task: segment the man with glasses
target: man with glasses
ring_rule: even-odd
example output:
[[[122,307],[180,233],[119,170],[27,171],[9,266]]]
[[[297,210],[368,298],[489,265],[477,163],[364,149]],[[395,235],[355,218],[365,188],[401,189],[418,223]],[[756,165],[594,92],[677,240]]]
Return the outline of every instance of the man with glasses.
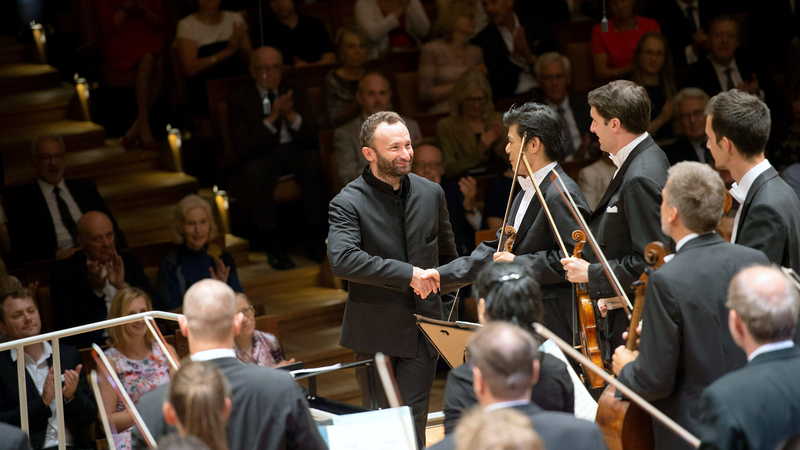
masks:
[[[675,102],[679,119],[685,135],[680,137],[675,143],[663,148],[671,166],[681,161],[695,161],[708,164],[713,159],[706,145],[707,138],[705,131],[706,118],[705,107],[710,97],[702,89],[690,87],[681,90],[675,97]]]
[[[268,252],[268,263],[277,270],[292,269],[295,265],[286,252],[286,240],[279,231],[273,190],[281,178],[293,173],[303,190],[303,217],[294,221],[306,224],[304,243],[308,258],[320,263],[325,257],[324,241],[327,230],[325,211],[326,195],[323,182],[322,164],[317,149],[315,121],[311,112],[306,88],[294,80],[283,78],[283,58],[279,51],[271,47],[262,47],[252,52],[250,73],[255,82],[245,83],[229,97],[229,126],[235,152],[239,159],[237,169],[232,172],[229,188],[243,203],[255,224],[255,232],[251,237],[251,249]]]
[[[4,194],[4,200],[8,221],[8,233],[13,244],[13,254],[9,261],[11,265],[21,265],[30,261],[67,258],[79,250],[76,240],[76,224],[82,215],[89,211],[101,211],[111,219],[121,247],[125,247],[125,241],[114,219],[96,188],[91,183],[63,179],[66,166],[66,151],[62,137],[55,135],[43,135],[34,140],[31,147],[31,160],[36,176],[36,181],[16,187],[7,188]]]

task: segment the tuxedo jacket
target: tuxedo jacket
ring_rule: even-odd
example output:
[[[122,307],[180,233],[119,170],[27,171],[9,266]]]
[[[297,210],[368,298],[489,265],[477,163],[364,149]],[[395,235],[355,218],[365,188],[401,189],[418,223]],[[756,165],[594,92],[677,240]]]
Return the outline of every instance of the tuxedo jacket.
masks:
[[[651,7],[644,14],[657,20],[664,35],[670,47],[675,67],[687,67],[685,51],[686,46],[692,44],[692,32],[686,16],[675,0],[666,0],[664,1],[651,2]],[[700,28],[707,32],[709,24],[712,18],[724,12],[724,8],[719,0],[701,0],[695,3],[697,7],[700,21]],[[700,59],[705,56],[699,55]]]
[[[694,238],[681,247],[673,259],[651,274],[646,291],[642,320],[642,331],[639,358],[623,367],[618,379],[691,432],[696,431],[697,417],[697,402],[703,389],[721,376],[745,365],[747,356],[734,342],[728,329],[728,309],[725,305],[729,282],[741,269],[754,264],[769,264],[762,252],[738,245],[727,243],[717,234],[712,232]],[[656,449],[687,449],[692,448],[675,434],[654,420]]]
[[[92,424],[96,419],[98,412],[97,405],[90,387],[85,375],[85,371],[81,370],[78,386],[74,398],[68,402],[64,402],[64,414],[65,424],[71,433],[76,445],[88,446],[88,443],[81,442],[81,428]],[[20,426],[20,416],[19,387],[17,379],[17,363],[13,361],[10,350],[0,353],[0,421],[16,426]],[[49,405],[45,405],[30,375],[26,370],[26,388],[28,404],[28,416],[31,447],[36,450],[43,449],[49,418],[56,413],[51,409]],[[60,345],[60,354],[62,373],[66,370],[73,370],[82,363],[79,353],[76,348],[68,345]],[[52,354],[48,361],[48,365],[52,367]]]
[[[683,161],[689,161],[700,162],[694,147],[689,139],[685,136],[680,136],[676,142],[668,146],[664,147],[663,151],[666,155],[670,166],[671,166]],[[710,152],[706,148],[704,143],[702,148],[706,149],[707,161],[711,157]]]
[[[241,450],[326,450],[327,446],[320,436],[300,388],[287,371],[245,364],[232,356],[207,361],[216,364],[229,383],[231,391],[231,412],[226,429],[228,448]],[[137,403],[137,408],[155,440],[177,431],[165,422],[162,411],[162,404],[169,394],[169,384],[164,384],[142,396]],[[148,448],[138,428],[134,426],[131,441],[131,450],[144,450]]]
[[[3,436],[3,440],[0,443],[0,450],[31,450],[31,448],[28,436],[18,427],[16,427],[2,423],[0,423],[0,436]]]
[[[414,266],[425,269],[438,267],[456,258],[457,254],[443,190],[439,185],[413,174],[403,177],[401,191],[407,192],[405,201],[395,194],[392,187],[376,178],[367,165],[362,176],[347,185],[331,202],[329,208],[330,226],[328,240],[328,252],[333,274],[350,282],[340,341],[340,346],[364,353],[382,352],[392,357],[416,358],[419,334],[414,314],[436,319],[443,319],[442,302],[440,294],[432,293],[423,299],[410,286]],[[431,355],[437,354],[434,347],[429,344]]]
[[[22,265],[26,262],[53,259],[58,248],[55,226],[44,196],[37,182],[29,184],[5,188],[3,198],[5,210],[8,217],[8,227],[9,235],[13,243],[12,252],[12,265]],[[120,231],[114,218],[97,190],[92,184],[81,181],[65,180],[68,190],[82,212],[101,211],[112,220],[119,249],[127,247],[124,236]]]
[[[545,411],[534,403],[512,407],[530,418],[533,428],[540,437],[546,450],[603,450],[607,449],[606,445],[599,427],[596,423],[576,418],[572,414],[560,412]],[[431,448],[431,450],[455,450],[454,434],[450,433],[446,435],[444,439]]]
[[[566,365],[559,359],[549,354],[539,353],[542,355],[539,378],[532,390],[531,401],[544,410],[574,413],[574,387]],[[448,373],[445,390],[444,407],[445,421],[444,419],[445,434],[451,434],[455,429],[462,413],[478,403],[473,386],[473,373],[469,364],[463,364]]]
[[[647,137],[632,150],[611,182],[590,218],[589,226],[622,287],[633,301],[631,284],[637,280],[647,265],[644,259],[644,249],[650,243],[657,240],[669,246],[670,240],[662,231],[660,217],[661,193],[667,179],[668,162],[664,153],[651,136]],[[589,278],[588,293],[592,299],[609,298],[616,296],[612,283],[607,277],[597,256],[587,249],[590,264],[588,271]]]
[[[800,348],[796,347],[759,354],[744,367],[717,380],[703,391],[699,403],[699,426],[698,435],[704,447],[721,450],[746,449],[777,449],[780,442],[800,433],[800,387],[796,382],[797,374],[800,369]]]

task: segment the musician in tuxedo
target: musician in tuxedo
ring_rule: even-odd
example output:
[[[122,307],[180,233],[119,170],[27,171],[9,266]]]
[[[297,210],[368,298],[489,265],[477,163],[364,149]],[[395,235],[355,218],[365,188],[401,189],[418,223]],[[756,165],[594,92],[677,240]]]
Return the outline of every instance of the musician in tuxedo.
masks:
[[[603,197],[590,217],[589,226],[610,266],[630,300],[634,301],[632,283],[638,279],[646,265],[643,252],[647,244],[658,240],[668,245],[669,239],[661,230],[659,216],[662,189],[666,183],[668,162],[664,153],[647,132],[650,120],[650,100],[644,88],[630,81],[619,80],[611,82],[590,92],[588,98],[591,109],[592,124],[591,129],[598,137],[602,151],[610,154],[617,170]],[[623,299],[618,297],[600,262],[599,256],[586,250],[587,260],[569,257],[562,260],[569,281],[573,283],[588,283],[588,292],[592,300],[608,307],[605,324],[597,324],[605,329],[605,335],[609,346],[604,350],[611,351],[624,343],[622,333],[628,328],[628,320],[622,308]]]
[[[706,107],[707,119],[706,124],[707,144],[716,162],[717,168],[729,170],[735,182],[729,193],[742,204],[735,217],[731,242],[758,249],[764,252],[772,263],[800,271],[800,201],[790,186],[783,180],[765,157],[764,152],[769,136],[771,124],[770,111],[764,103],[756,97],[742,91],[735,90],[715,95]]]
[[[545,324],[565,341],[573,343],[573,302],[572,285],[565,280],[561,258],[571,255],[575,242],[572,237],[572,232],[580,228],[554,183],[550,179],[551,173],[557,172],[577,204],[580,214],[588,218],[589,209],[577,184],[566,175],[557,161],[562,158],[564,146],[563,123],[558,113],[548,106],[531,102],[518,107],[514,106],[504,115],[504,126],[508,127],[508,143],[505,149],[513,166],[517,162],[523,136],[527,136],[523,153],[534,173],[530,175],[527,168],[521,160],[518,170],[520,184],[523,189],[516,197],[508,215],[509,223],[517,232],[510,251],[497,252],[498,243],[508,241],[502,230],[498,230],[495,240],[481,243],[471,254],[427,272],[426,276],[435,279],[443,292],[448,292],[473,282],[482,268],[492,260],[517,261],[532,268],[542,289]],[[533,183],[537,183],[558,230],[559,236],[570,255],[563,255],[547,216],[537,195]]]
[[[194,361],[207,361],[217,365],[230,384],[231,410],[227,425],[227,440],[229,448],[242,450],[327,449],[310,414],[304,395],[289,373],[285,371],[245,364],[238,360],[233,349],[234,337],[239,331],[243,318],[242,313],[237,313],[238,305],[235,292],[224,283],[213,279],[206,279],[194,284],[186,292],[184,300],[184,314],[178,318],[181,331],[188,339],[190,358]],[[169,384],[164,384],[140,397],[137,407],[145,423],[156,441],[162,436],[176,432],[165,422],[162,406],[169,392]],[[148,448],[138,427],[134,427],[131,444],[132,450],[143,450]]]
[[[713,381],[745,364],[745,354],[736,346],[727,327],[726,295],[730,280],[744,267],[754,264],[768,264],[766,257],[761,251],[725,242],[715,231],[723,215],[726,195],[724,183],[716,171],[698,162],[681,162],[669,168],[669,177],[662,194],[661,221],[663,231],[677,243],[675,256],[650,275],[646,291],[642,319],[642,333],[638,354],[620,345],[613,355],[614,370],[620,381],[691,432],[697,431],[695,411],[700,392]],[[659,422],[653,419],[656,449],[688,449],[692,447]]]
[[[433,280],[422,280],[423,269],[439,266],[455,259],[457,254],[443,190],[440,186],[410,172],[414,154],[409,133],[402,118],[395,112],[383,111],[366,118],[361,130],[362,152],[369,163],[360,177],[347,185],[330,203],[328,249],[333,274],[350,282],[339,345],[353,350],[356,361],[372,359],[378,351],[390,357],[403,404],[411,407],[414,416],[418,446],[424,449],[429,397],[434,378],[438,353],[417,327],[414,314],[441,320],[443,316],[443,305]],[[367,378],[365,372],[357,371],[356,375],[361,389],[365,406],[369,404]],[[388,404],[381,394],[379,403]]]
[[[782,448],[779,443],[800,433],[800,410],[796,407],[800,401],[800,386],[795,382],[800,368],[800,350],[792,340],[800,307],[797,291],[790,281],[776,268],[764,267],[750,267],[741,272],[731,281],[728,293],[728,327],[735,342],[747,355],[748,362],[746,366],[717,380],[704,390],[699,401],[698,437],[709,447],[721,450],[749,448],[754,449],[769,449]]]
[[[560,412],[545,411],[530,400],[532,387],[537,383],[540,368],[538,344],[530,333],[510,323],[498,321],[485,326],[471,337],[467,348],[471,358],[471,363],[474,380],[474,391],[482,408],[489,411],[504,408],[513,408],[529,417],[534,429],[540,436],[547,450],[607,449],[600,430],[596,423],[576,418],[571,414]],[[452,433],[445,436],[442,441],[430,449],[434,450],[456,449]]]

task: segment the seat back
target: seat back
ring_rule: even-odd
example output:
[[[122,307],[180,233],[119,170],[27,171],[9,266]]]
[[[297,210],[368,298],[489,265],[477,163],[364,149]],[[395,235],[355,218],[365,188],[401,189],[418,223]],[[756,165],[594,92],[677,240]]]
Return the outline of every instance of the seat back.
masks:
[[[405,116],[411,116],[418,115],[422,112],[421,110],[418,86],[418,79],[417,72],[407,72],[403,73],[397,73],[395,77],[395,93],[393,96],[399,113]]]

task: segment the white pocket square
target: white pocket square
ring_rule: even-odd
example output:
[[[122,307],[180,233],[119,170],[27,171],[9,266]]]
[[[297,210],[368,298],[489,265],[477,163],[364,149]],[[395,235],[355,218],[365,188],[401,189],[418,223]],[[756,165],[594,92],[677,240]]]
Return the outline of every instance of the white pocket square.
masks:
[[[606,212],[609,213],[617,213],[618,211],[617,205],[612,207],[607,207]]]

